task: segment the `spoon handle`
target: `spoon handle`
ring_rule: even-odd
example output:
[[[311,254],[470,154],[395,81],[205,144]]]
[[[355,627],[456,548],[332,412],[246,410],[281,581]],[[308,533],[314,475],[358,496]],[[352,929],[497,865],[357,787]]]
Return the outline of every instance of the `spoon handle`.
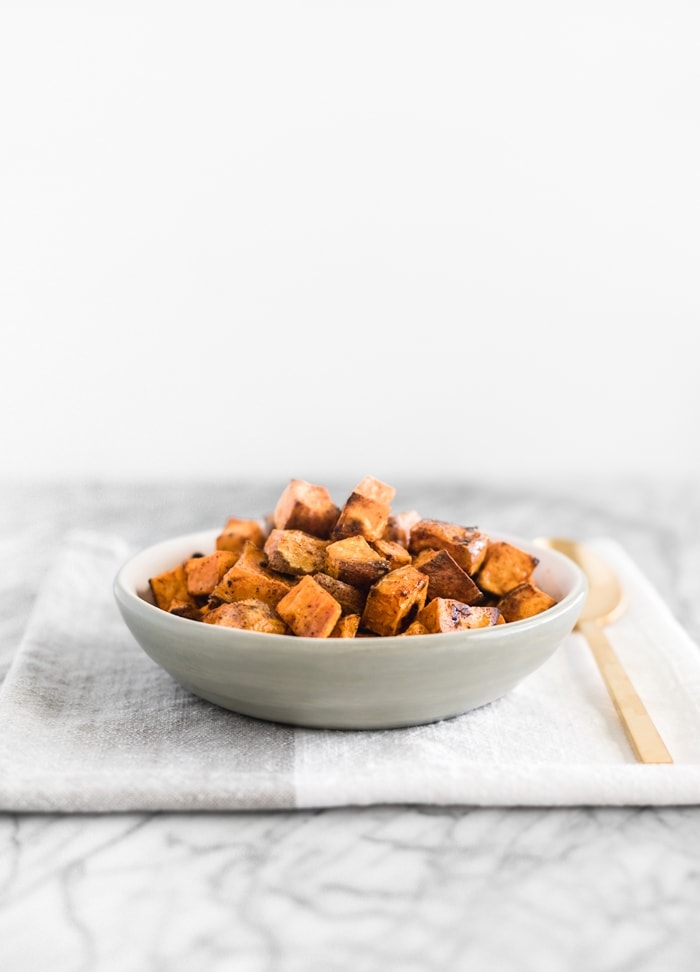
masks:
[[[600,625],[595,622],[579,622],[578,629],[586,637],[621,722],[638,761],[644,763],[673,763],[672,758],[642,701],[628,677]]]

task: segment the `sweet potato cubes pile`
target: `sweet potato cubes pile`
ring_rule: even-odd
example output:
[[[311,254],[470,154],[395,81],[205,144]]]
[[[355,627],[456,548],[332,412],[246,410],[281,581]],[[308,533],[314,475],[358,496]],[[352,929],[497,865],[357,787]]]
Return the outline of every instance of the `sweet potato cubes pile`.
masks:
[[[149,580],[155,604],[165,611],[209,624],[311,638],[410,635],[448,632],[511,622],[540,613],[557,603],[532,580],[538,559],[511,544],[491,539],[477,528],[422,517],[414,510],[393,514],[391,505],[397,490],[368,475],[357,484],[342,507],[336,505],[325,487],[292,478],[278,499],[272,515],[263,520],[230,517],[217,538],[215,552],[196,553],[176,567]]]

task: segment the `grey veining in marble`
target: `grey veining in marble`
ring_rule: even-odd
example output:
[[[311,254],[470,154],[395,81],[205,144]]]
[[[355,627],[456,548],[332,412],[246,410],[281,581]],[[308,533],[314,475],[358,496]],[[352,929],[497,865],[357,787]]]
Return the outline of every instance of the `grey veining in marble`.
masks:
[[[650,812],[578,810],[563,811],[435,810],[378,807],[364,810],[230,815],[173,816],[33,817],[0,820],[4,848],[0,924],[4,969],[20,972],[49,969],[55,972],[146,970],[228,970],[320,972],[324,969],[409,972],[482,969],[497,972],[555,970],[691,970],[697,968],[700,840],[697,810]]]
[[[0,815],[0,968],[5,972],[278,972],[481,972],[695,972],[700,963],[700,808],[562,810],[384,807],[362,809],[228,814]],[[595,483],[525,490],[476,484],[397,487],[400,506],[519,534],[611,535],[626,546],[694,639],[700,641],[700,506],[698,484]],[[28,616],[36,589],[68,526],[83,525],[122,534],[135,547],[178,533],[218,524],[229,515],[253,515],[270,508],[283,483],[250,484],[5,486],[0,493],[0,673],[6,672]]]

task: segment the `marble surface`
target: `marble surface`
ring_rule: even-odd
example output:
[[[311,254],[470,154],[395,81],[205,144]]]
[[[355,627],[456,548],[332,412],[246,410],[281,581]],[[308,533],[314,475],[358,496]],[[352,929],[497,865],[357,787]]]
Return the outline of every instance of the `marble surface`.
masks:
[[[339,972],[463,970],[692,972],[700,954],[700,808],[616,808],[524,809],[376,806],[367,808],[236,814],[112,814],[92,816],[0,814],[0,968],[5,972],[186,972]],[[596,482],[509,486],[488,484],[398,484],[397,506],[527,536],[555,533],[583,537],[610,535],[625,545],[694,640],[700,644],[700,483]],[[117,532],[137,547],[173,534],[218,525],[227,515],[254,515],[269,508],[285,483],[190,483],[175,484],[6,484],[0,491],[0,679],[10,664],[43,575],[69,526],[87,526]],[[340,497],[353,483],[327,483]]]

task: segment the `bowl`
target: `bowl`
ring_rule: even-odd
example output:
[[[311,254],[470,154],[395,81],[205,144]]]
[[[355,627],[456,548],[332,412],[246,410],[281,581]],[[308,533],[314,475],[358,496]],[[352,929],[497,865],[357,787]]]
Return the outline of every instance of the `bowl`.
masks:
[[[122,566],[114,581],[114,595],[124,621],[141,648],[185,689],[214,704],[254,718],[304,727],[347,730],[398,728],[434,722],[458,716],[502,697],[547,661],[576,624],[587,594],[587,582],[580,568],[562,554],[516,537],[487,532],[491,539],[506,540],[540,558],[533,579],[559,603],[541,614],[526,619],[484,628],[438,634],[347,639],[314,639],[226,628],[172,615],[156,607],[151,598],[148,579],[183,562],[195,551],[212,552],[219,529],[171,538],[140,551]]]

